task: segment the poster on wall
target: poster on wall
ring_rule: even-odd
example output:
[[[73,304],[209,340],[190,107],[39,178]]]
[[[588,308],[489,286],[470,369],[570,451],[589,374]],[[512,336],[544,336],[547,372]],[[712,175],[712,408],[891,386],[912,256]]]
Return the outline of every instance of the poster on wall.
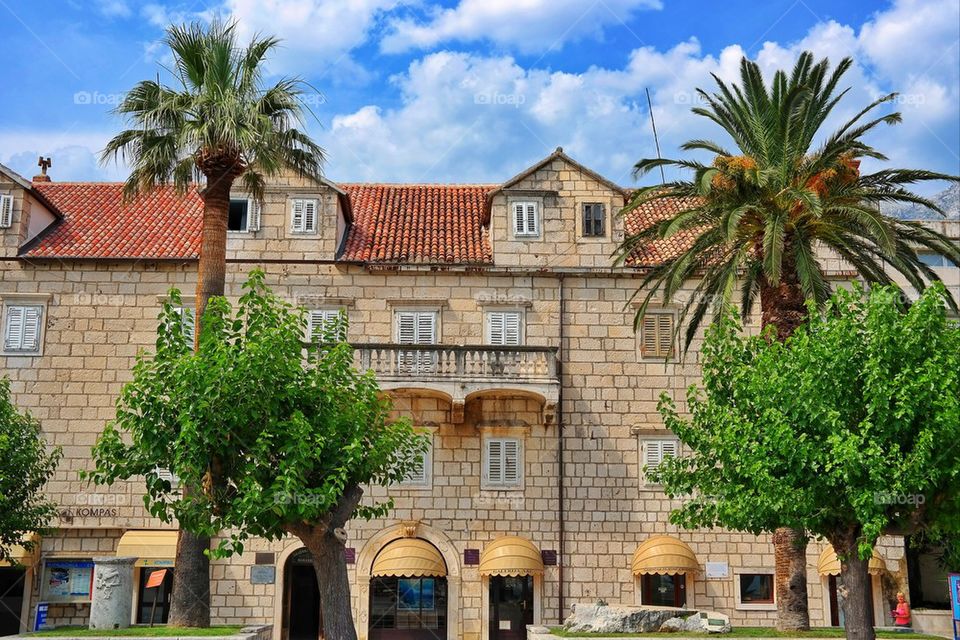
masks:
[[[428,611],[435,609],[435,580],[431,578],[399,578],[398,583],[398,610],[405,611]]]
[[[52,560],[45,564],[42,587],[44,600],[50,602],[85,602],[91,600],[93,580],[94,563],[90,561],[62,561]]]

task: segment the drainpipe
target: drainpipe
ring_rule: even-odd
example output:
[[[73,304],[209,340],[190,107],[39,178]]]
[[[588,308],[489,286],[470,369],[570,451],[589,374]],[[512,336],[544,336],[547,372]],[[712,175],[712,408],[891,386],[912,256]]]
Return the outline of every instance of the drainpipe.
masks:
[[[565,536],[564,487],[564,442],[563,429],[564,425],[563,400],[563,361],[565,356],[564,337],[564,318],[565,310],[564,287],[564,274],[560,273],[558,283],[558,304],[559,308],[558,329],[558,352],[556,364],[556,372],[559,380],[558,397],[556,417],[558,464],[558,524],[559,532],[558,553],[559,605],[558,610],[559,624],[563,625],[565,608],[564,597],[564,573],[565,557],[564,540]]]

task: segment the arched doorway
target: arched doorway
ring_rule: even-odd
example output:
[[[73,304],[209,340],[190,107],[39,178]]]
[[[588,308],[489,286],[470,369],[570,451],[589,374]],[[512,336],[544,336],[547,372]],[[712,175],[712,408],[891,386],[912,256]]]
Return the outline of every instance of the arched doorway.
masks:
[[[448,619],[448,594],[446,564],[438,549],[429,542],[418,538],[401,538],[383,547],[374,560],[370,573],[369,640],[435,640],[447,637]]]
[[[311,557],[307,549],[301,548],[290,555],[284,565],[283,586],[283,599],[282,640],[316,640],[322,637],[319,592],[316,574]]]

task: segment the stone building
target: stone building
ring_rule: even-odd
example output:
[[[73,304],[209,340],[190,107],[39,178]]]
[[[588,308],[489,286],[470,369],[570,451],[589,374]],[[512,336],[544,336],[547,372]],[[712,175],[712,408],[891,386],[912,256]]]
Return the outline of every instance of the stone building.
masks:
[[[648,206],[625,220],[617,214],[628,192],[558,151],[513,178],[496,185],[319,184],[290,174],[270,182],[262,206],[238,192],[231,201],[227,292],[235,298],[248,271],[260,267],[275,292],[309,309],[314,324],[341,310],[347,314],[358,365],[375,371],[398,411],[431,434],[432,446],[419,473],[388,491],[397,504],[388,518],[351,524],[347,545],[355,618],[361,638],[515,639],[527,623],[557,624],[577,601],[707,608],[727,614],[735,625],[767,625],[775,619],[771,538],[723,531],[682,531],[667,522],[672,503],[642,472],[679,448],[655,409],[661,391],[677,396],[698,379],[697,345],[685,356],[672,339],[676,309],[652,308],[635,332],[633,295],[641,268],[678,249],[671,241],[646,247],[623,267],[614,267],[610,257],[629,225],[646,225],[666,212]],[[125,203],[120,184],[55,182],[43,174],[29,181],[0,165],[0,294],[3,341],[0,363],[11,382],[15,403],[40,419],[47,441],[63,448],[64,458],[48,490],[61,509],[56,533],[41,539],[38,552],[22,558],[26,569],[0,568],[0,581],[9,582],[6,629],[33,628],[38,603],[47,603],[48,625],[87,623],[94,557],[117,555],[137,557],[133,623],[166,618],[176,533],[144,513],[140,481],[95,488],[82,482],[77,472],[90,466],[90,446],[109,419],[138,352],[152,349],[159,310],[171,287],[182,289],[187,309],[193,302],[202,208],[196,191],[179,196],[167,187]],[[241,556],[212,563],[212,616],[215,624],[272,622],[276,639],[317,637],[316,579],[297,539],[274,543],[254,539]],[[837,624],[835,555],[816,542],[808,548],[811,619],[818,625]],[[902,539],[888,539],[874,561],[876,620],[882,624],[891,594],[907,582]],[[841,265],[830,263],[834,278],[850,278]]]

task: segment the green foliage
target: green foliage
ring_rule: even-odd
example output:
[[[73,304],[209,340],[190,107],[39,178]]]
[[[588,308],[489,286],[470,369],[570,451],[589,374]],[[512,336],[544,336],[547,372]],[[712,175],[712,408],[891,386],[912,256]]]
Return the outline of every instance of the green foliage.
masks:
[[[845,259],[870,283],[893,284],[889,272],[899,272],[918,292],[938,276],[917,258],[917,247],[933,250],[960,266],[960,248],[946,237],[913,221],[904,221],[882,214],[880,205],[917,204],[943,214],[936,204],[911,192],[907,187],[928,180],[960,181],[958,177],[911,169],[883,169],[869,174],[859,172],[861,158],[887,160],[883,154],[865,143],[863,137],[880,126],[900,123],[900,113],[874,114],[875,110],[895,101],[896,93],[877,99],[829,136],[820,130],[847,91],[838,85],[853,61],[846,57],[832,70],[827,59],[815,63],[811,52],[802,53],[790,75],[778,70],[768,87],[757,64],[743,57],[740,84],[730,86],[715,76],[717,93],[696,90],[706,104],[692,111],[714,122],[731,138],[737,153],[709,140],[690,140],[680,148],[714,157],[709,165],[697,160],[643,159],[634,167],[637,176],[666,165],[694,173],[692,178],[638,189],[623,213],[652,201],[676,207],[676,213],[625,239],[617,256],[621,263],[651,241],[679,235],[687,249],[649,269],[638,290],[646,293],[636,315],[638,323],[652,299],[660,292],[665,303],[675,299],[684,282],[697,279],[696,294],[682,303],[687,347],[708,312],[720,317],[734,300],[745,318],[765,286],[776,287],[784,282],[801,290],[805,298],[821,306],[832,292],[815,251],[826,247]],[[823,136],[823,143],[814,148],[814,141]]]
[[[3,377],[0,381],[0,561],[11,561],[10,553],[13,545],[21,545],[31,550],[33,542],[23,539],[28,534],[44,532],[49,521],[56,514],[56,505],[46,499],[42,490],[53,473],[62,455],[59,448],[49,450],[42,437],[39,423],[27,413],[20,413],[11,402],[9,379]]]
[[[199,23],[169,27],[165,42],[172,52],[175,86],[167,86],[158,79],[138,82],[115,110],[129,119],[131,127],[110,140],[101,155],[102,162],[119,156],[133,167],[124,189],[128,196],[171,182],[181,191],[186,191],[193,181],[199,181],[210,169],[229,170],[242,181],[245,190],[259,200],[263,195],[264,178],[290,167],[304,175],[319,179],[324,153],[297,125],[302,125],[307,108],[303,99],[308,86],[297,78],[283,78],[270,87],[263,87],[264,61],[279,44],[278,39],[255,36],[245,48],[237,42],[235,24],[215,20],[207,27]]]
[[[945,290],[937,283],[907,308],[896,288],[840,290],[828,302],[822,314],[816,314],[784,344],[765,336],[744,337],[734,313],[709,328],[703,352],[703,389],[689,388],[689,418],[682,416],[666,394],[659,407],[667,425],[693,453],[667,461],[649,475],[663,484],[669,497],[683,497],[686,503],[671,513],[671,521],[685,527],[722,526],[759,534],[785,525],[827,537],[838,532],[855,532],[862,554],[867,554],[879,534],[932,527],[940,531],[960,532],[960,328],[946,316]]]
[[[141,355],[118,402],[116,419],[108,425],[92,450],[97,469],[88,476],[99,484],[140,475],[146,477],[145,503],[150,513],[168,522],[175,517],[183,528],[205,535],[233,529],[232,539],[221,542],[218,555],[242,551],[243,540],[252,535],[275,539],[283,535],[285,523],[320,523],[349,487],[376,484],[386,486],[405,477],[425,450],[426,442],[406,420],[390,420],[391,402],[381,393],[372,372],[359,373],[353,366],[353,348],[341,339],[345,334],[345,317],[308,345],[302,341],[306,331],[305,311],[281,300],[267,289],[262,271],[254,271],[246,283],[235,312],[225,298],[212,298],[203,317],[198,353],[194,354],[184,336],[184,320],[176,310],[180,296],[175,290],[161,312],[155,356]],[[361,504],[356,515],[368,518],[385,515],[391,503]],[[170,469],[186,487],[203,487],[203,491],[181,491],[156,473],[157,466]]]

